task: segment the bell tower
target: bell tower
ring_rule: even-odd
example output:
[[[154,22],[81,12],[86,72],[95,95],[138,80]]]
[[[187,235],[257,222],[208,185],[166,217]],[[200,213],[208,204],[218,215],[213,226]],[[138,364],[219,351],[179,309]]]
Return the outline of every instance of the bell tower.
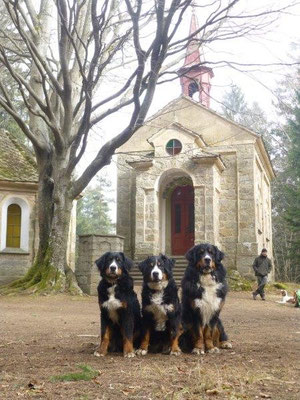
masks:
[[[210,81],[214,75],[212,69],[203,65],[201,65],[202,63],[199,47],[199,37],[197,33],[189,42],[187,47],[184,65],[178,72],[182,89],[182,94],[191,97],[197,92],[199,93],[199,102],[203,105],[208,108],[210,107],[210,95],[211,85]],[[198,29],[198,22],[193,8],[190,25],[189,36],[193,35]]]

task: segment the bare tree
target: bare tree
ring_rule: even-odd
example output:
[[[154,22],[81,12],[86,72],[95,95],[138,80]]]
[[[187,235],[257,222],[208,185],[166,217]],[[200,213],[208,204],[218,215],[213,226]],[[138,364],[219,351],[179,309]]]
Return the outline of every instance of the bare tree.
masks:
[[[109,164],[116,149],[127,141],[143,123],[152,101],[157,83],[169,79],[170,66],[174,66],[190,41],[195,39],[192,35],[182,38],[179,28],[192,0],[17,0],[1,0],[7,11],[7,26],[0,30],[0,65],[17,85],[19,96],[28,112],[28,120],[24,119],[16,107],[10,92],[0,76],[0,104],[6,112],[12,116],[32,144],[36,157],[39,175],[38,205],[39,215],[39,250],[34,264],[25,277],[13,285],[15,289],[46,290],[63,290],[76,287],[75,279],[66,262],[66,247],[72,202],[84,189],[99,170]],[[201,5],[201,15],[206,15],[196,34],[199,46],[219,40],[225,40],[256,32],[268,26],[277,17],[279,10],[263,10],[259,12],[244,14],[234,8],[243,0],[213,0]],[[74,170],[84,155],[91,129],[127,106],[130,112],[129,122],[120,132],[112,132],[111,138],[100,148],[96,156],[79,176],[75,177]]]

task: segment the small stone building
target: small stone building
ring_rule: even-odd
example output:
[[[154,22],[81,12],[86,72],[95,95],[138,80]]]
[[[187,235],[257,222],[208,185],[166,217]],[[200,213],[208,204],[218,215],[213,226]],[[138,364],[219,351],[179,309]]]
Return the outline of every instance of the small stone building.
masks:
[[[35,203],[36,205],[37,187],[38,178],[35,162],[30,152],[26,147],[19,144],[15,138],[7,132],[2,130],[0,133],[0,240],[0,284],[6,283],[12,280],[17,279],[23,276],[33,261],[37,247],[38,228]]]
[[[12,135],[5,131],[1,130],[0,133],[0,285],[22,277],[32,264],[38,247],[38,230],[37,201],[38,177],[35,160],[32,154],[27,147],[19,143]],[[73,215],[70,225],[68,252],[69,265],[74,269],[75,261],[76,206],[74,201]]]
[[[164,253],[175,256],[184,255],[187,250],[195,244],[202,242],[208,242],[218,245],[226,254],[226,265],[245,275],[252,274],[251,265],[262,247],[266,247],[272,255],[271,194],[270,186],[274,173],[266,148],[260,135],[223,117],[210,109],[210,80],[213,76],[212,70],[202,66],[199,49],[192,41],[188,48],[184,66],[179,72],[182,89],[182,95],[168,104],[148,121],[119,149],[118,162],[117,207],[117,234],[124,237],[124,251],[137,261],[150,254]],[[190,33],[196,30],[196,20],[193,14]],[[200,96],[195,101],[195,94]]]

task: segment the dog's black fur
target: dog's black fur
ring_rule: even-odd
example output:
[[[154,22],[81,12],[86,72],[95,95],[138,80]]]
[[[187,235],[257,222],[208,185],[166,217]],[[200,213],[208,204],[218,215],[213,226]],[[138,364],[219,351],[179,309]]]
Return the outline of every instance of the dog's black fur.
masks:
[[[180,354],[180,350],[178,346],[178,339],[180,331],[181,308],[178,296],[178,291],[172,272],[175,261],[169,258],[161,254],[158,256],[149,257],[138,265],[143,275],[142,304],[142,332],[141,345],[138,354],[145,355],[148,351],[154,353],[161,352],[176,355]]]
[[[123,352],[125,357],[134,357],[134,346],[139,346],[138,339],[140,335],[141,321],[140,305],[136,294],[133,289],[133,279],[130,277],[129,272],[133,264],[122,252],[106,252],[95,262],[100,272],[102,278],[98,286],[98,298],[101,315],[101,343],[99,349],[95,354],[99,356],[106,355],[107,351],[112,352]]]
[[[180,339],[180,345],[183,351],[201,354],[205,351],[211,352],[218,351],[218,347],[227,348],[231,348],[231,344],[227,341],[228,339],[221,321],[219,315],[225,300],[228,289],[226,279],[226,271],[221,261],[225,255],[216,246],[207,243],[196,245],[187,252],[186,257],[189,263],[182,280],[182,321],[184,332]]]

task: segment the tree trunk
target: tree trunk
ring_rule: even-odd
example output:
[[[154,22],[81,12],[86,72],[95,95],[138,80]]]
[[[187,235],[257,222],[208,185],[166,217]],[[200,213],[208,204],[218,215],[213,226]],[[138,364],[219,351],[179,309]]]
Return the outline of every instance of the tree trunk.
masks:
[[[39,168],[41,172],[39,178],[38,204],[39,228],[39,246],[36,258],[32,266],[24,277],[5,288],[6,292],[25,291],[29,293],[60,292],[69,292],[73,294],[82,294],[81,290],[78,286],[74,273],[67,263],[67,252],[69,237],[69,230],[73,201],[69,194],[70,177],[65,174],[65,165],[66,155],[62,155],[59,160],[52,160],[43,158],[43,168]]]

